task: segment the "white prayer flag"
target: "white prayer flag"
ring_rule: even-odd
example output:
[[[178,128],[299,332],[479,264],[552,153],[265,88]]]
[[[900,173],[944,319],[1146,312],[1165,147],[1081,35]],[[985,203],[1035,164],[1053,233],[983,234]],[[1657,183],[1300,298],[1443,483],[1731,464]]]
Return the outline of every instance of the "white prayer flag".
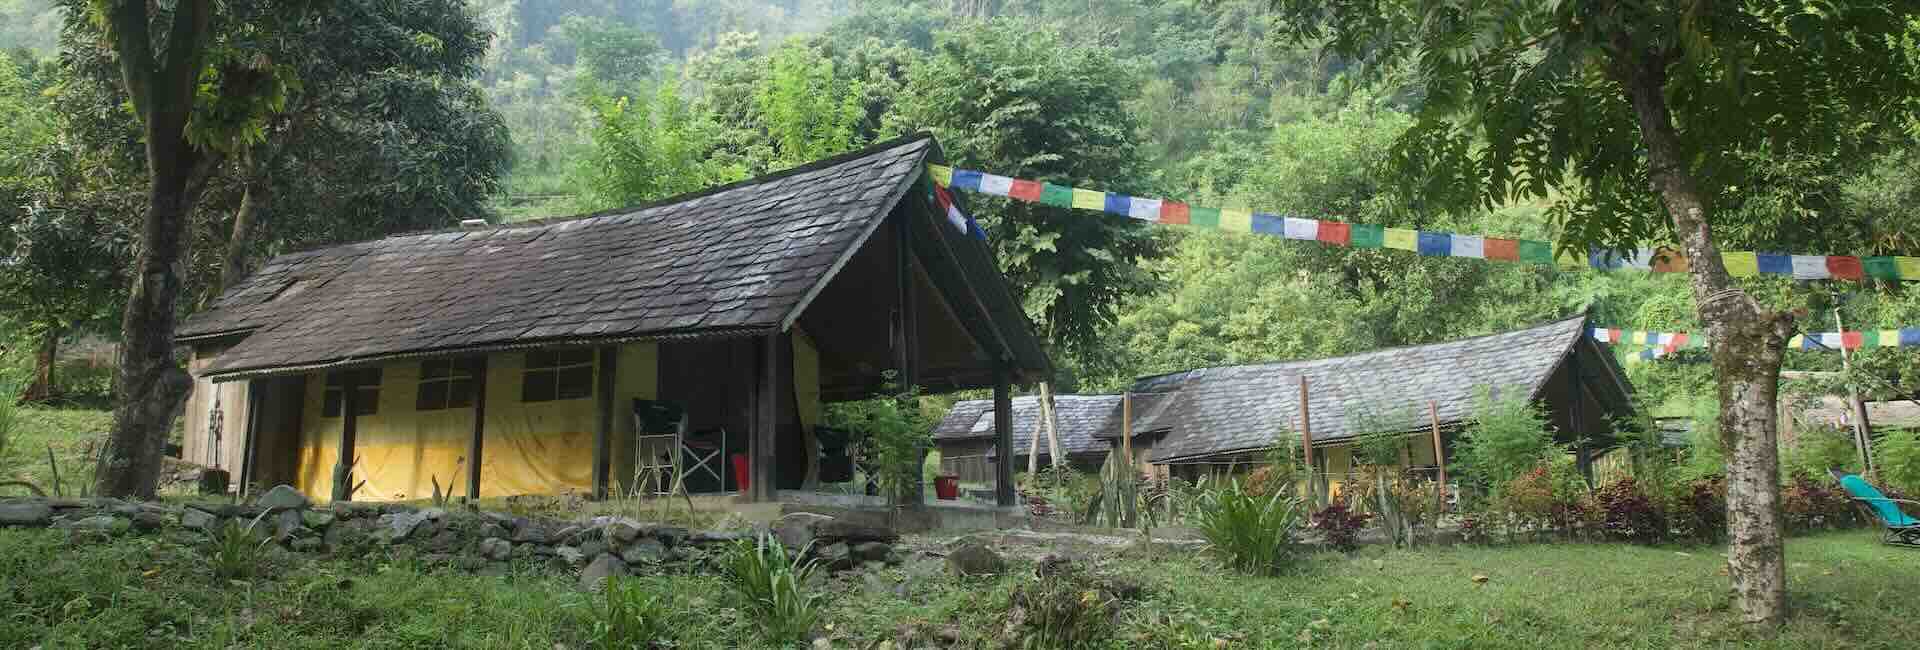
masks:
[[[1450,256],[1455,257],[1484,258],[1484,238],[1480,236],[1453,234],[1451,238],[1451,245]]]
[[[1312,219],[1285,217],[1284,222],[1284,237],[1288,239],[1305,240],[1317,240],[1319,221]]]
[[[1129,218],[1152,222],[1158,220],[1163,201],[1157,198],[1132,197],[1129,206]]]

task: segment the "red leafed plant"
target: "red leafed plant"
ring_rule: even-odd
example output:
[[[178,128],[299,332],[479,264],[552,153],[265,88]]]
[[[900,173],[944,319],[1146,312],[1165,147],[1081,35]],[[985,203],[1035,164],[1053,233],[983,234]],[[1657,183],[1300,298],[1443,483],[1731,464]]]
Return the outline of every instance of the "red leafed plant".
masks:
[[[1350,551],[1357,548],[1357,538],[1359,531],[1363,529],[1371,519],[1371,514],[1358,512],[1352,509],[1344,498],[1336,498],[1326,507],[1313,514],[1312,519],[1312,526],[1322,532],[1330,546],[1342,551]]]

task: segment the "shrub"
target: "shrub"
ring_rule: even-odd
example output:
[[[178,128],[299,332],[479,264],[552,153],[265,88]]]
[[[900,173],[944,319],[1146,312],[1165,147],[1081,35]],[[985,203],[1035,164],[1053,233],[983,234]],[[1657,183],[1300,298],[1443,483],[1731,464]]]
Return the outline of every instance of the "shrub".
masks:
[[[808,593],[807,583],[817,568],[815,561],[804,559],[805,549],[790,556],[782,544],[771,535],[762,535],[755,540],[738,542],[724,557],[722,563],[723,572],[732,591],[759,622],[768,639],[781,643],[803,640],[812,630],[820,615],[819,595]]]
[[[909,387],[904,392],[890,395],[879,395],[868,399],[826,405],[825,422],[832,427],[866,434],[866,451],[875,469],[875,477],[884,495],[898,504],[923,480],[926,453],[931,444],[931,431],[937,419],[928,414],[921,403],[917,388]],[[889,387],[897,376],[893,370],[882,373]]]
[[[211,532],[209,563],[216,577],[222,579],[245,579],[253,577],[259,570],[267,546],[272,542],[271,538],[258,532],[258,527],[271,510],[261,512],[248,524],[242,525],[238,519],[230,519],[216,532]]]
[[[1853,526],[1860,523],[1859,515],[1846,493],[1829,479],[1822,481],[1803,476],[1795,476],[1781,491],[1782,509],[1788,530],[1805,531]]]
[[[1601,530],[1609,537],[1638,543],[1649,544],[1661,542],[1668,534],[1666,519],[1658,504],[1642,490],[1632,477],[1627,477],[1614,482],[1595,492],[1594,501],[1602,516]]]
[[[1920,493],[1920,433],[1912,430],[1886,431],[1875,445],[1875,468],[1879,478],[1885,483],[1883,487],[1909,493]]]
[[[1358,512],[1352,509],[1344,498],[1337,498],[1326,507],[1315,513],[1312,518],[1313,527],[1322,532],[1330,546],[1342,551],[1351,551],[1357,548],[1357,536],[1371,518],[1370,514]]]
[[[1291,496],[1291,490],[1280,490],[1264,497],[1245,490],[1238,481],[1230,480],[1223,486],[1203,491],[1193,504],[1195,524],[1212,547],[1232,568],[1251,574],[1272,575],[1282,572],[1292,565],[1294,533],[1299,524],[1300,502]]]
[[[614,577],[608,579],[602,591],[604,597],[597,610],[593,633],[593,646],[609,650],[616,648],[660,648],[672,632],[667,621],[673,617],[666,599],[643,589],[636,579]]]
[[[1518,396],[1520,391],[1511,391],[1508,397],[1494,398],[1484,389],[1476,396],[1472,421],[1462,434],[1456,448],[1457,463],[1466,474],[1484,486],[1496,489],[1538,465],[1554,451],[1553,433],[1539,407]]]
[[[1034,582],[1017,585],[1010,595],[1011,607],[1007,617],[1009,636],[1018,639],[1022,648],[1067,650],[1100,647],[1110,638],[1119,598],[1082,570],[1067,565],[1062,568],[1042,573]]]
[[[1707,477],[1674,486],[1668,500],[1668,520],[1675,536],[1684,539],[1710,543],[1717,542],[1724,537],[1726,529],[1726,485],[1723,477]]]
[[[1815,482],[1830,481],[1829,469],[1836,467],[1854,473],[1860,472],[1858,452],[1851,432],[1829,427],[1809,427],[1804,431],[1799,433],[1792,444],[1783,450],[1781,463],[1783,480],[1791,481],[1797,478],[1804,478]]]

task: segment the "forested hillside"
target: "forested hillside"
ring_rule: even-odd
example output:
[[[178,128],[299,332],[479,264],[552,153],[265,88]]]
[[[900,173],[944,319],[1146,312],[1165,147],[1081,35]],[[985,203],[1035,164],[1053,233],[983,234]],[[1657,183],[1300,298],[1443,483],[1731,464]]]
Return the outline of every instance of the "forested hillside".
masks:
[[[428,49],[467,51],[361,79],[351,40],[324,40],[275,64],[313,66],[300,93],[334,118],[268,126],[275,148],[220,175],[197,217],[194,296],[210,296],[226,266],[246,267],[275,252],[455,221],[482,211],[501,220],[582,212],[649,200],[782,168],[898,134],[931,129],[956,166],[1146,196],[1391,226],[1552,240],[1575,202],[1527,200],[1460,211],[1423,199],[1443,178],[1413,184],[1388,170],[1426,92],[1388,71],[1360,80],[1353,63],[1291,37],[1269,0],[472,0],[466,19],[393,20]],[[1114,390],[1133,376],[1200,366],[1326,355],[1482,334],[1590,309],[1599,325],[1673,331],[1698,329],[1683,274],[1607,273],[1321,246],[1264,236],[1198,231],[972,195],[966,197],[1063,367],[1066,390]],[[1920,150],[1904,142],[1891,153],[1841,159],[1772,151],[1741,161],[1749,179],[1715,198],[1738,226],[1719,233],[1728,249],[1868,255],[1920,253],[1913,199],[1920,195]],[[56,49],[86,44],[47,0],[0,0],[0,106],[41,119],[0,123],[1,151],[24,151],[51,138],[92,137],[95,160],[61,162],[98,170],[131,160],[126,124],[113,133],[114,90],[82,64],[55,64]],[[1849,330],[1920,324],[1920,298],[1891,284],[1747,279],[1748,289],[1774,305],[1810,308],[1807,328],[1831,329],[1835,305]],[[41,217],[21,198],[60,192],[110,234],[138,173],[98,188],[31,182],[40,163],[9,153],[0,159],[1,216],[19,233],[79,223]],[[0,303],[60,307],[5,310],[15,332],[66,332],[99,324],[120,300],[60,296],[46,285],[14,273],[0,281]],[[1676,408],[1713,394],[1703,351],[1629,366],[1648,407]],[[1855,383],[1881,397],[1914,392],[1920,368],[1895,349],[1861,351]],[[1789,368],[1839,369],[1836,353],[1789,352]],[[126,256],[124,234],[110,247],[77,246],[62,255]],[[54,115],[55,102],[87,101],[92,113]],[[1650,232],[1644,245],[1673,244],[1670,232]]]

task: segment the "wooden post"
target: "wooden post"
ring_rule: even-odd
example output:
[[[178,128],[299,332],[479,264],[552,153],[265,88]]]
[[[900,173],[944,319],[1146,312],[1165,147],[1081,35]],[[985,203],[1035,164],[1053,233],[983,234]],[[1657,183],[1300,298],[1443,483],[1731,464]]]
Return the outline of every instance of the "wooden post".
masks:
[[[994,384],[993,390],[994,414],[993,422],[998,458],[995,464],[995,491],[997,506],[1006,507],[1015,505],[1015,493],[1013,482],[1014,455],[1018,451],[1014,448],[1011,429],[1011,389],[1008,369],[1004,360],[996,360],[994,364],[993,376]]]
[[[902,210],[894,219],[896,258],[896,304],[899,310],[895,337],[893,341],[899,392],[905,393],[918,387],[918,352],[916,295],[914,289],[914,272],[915,256],[912,248],[913,228],[912,212]],[[925,504],[925,487],[920,473],[916,473],[903,489],[905,502],[916,507]],[[1000,448],[1008,455],[1006,462],[1011,462],[1011,447]],[[924,449],[917,457],[923,465],[925,453]]]
[[[1313,460],[1313,448],[1310,418],[1309,397],[1309,386],[1308,379],[1302,375],[1299,379],[1299,396],[1300,428],[1302,439],[1302,445],[1307,475],[1307,484],[1310,497],[1318,504],[1321,491],[1319,487],[1319,480]]]
[[[337,461],[333,472],[332,497],[333,501],[350,501],[353,491],[352,479],[357,431],[358,389],[360,374],[358,369],[340,370],[342,388],[341,405],[342,427],[337,453]]]
[[[1584,335],[1575,343],[1575,350],[1569,361],[1572,389],[1572,399],[1569,413],[1571,428],[1575,436],[1575,453],[1576,467],[1590,490],[1594,484],[1590,455],[1586,442],[1587,434],[1583,404],[1585,394],[1580,361],[1581,346],[1593,345]]]
[[[1048,440],[1051,465],[1057,469],[1064,466],[1066,461],[1061,448],[1057,430],[1057,407],[1049,382],[1040,382],[1039,387],[1042,402],[1046,407],[1046,418],[1044,424]]]
[[[475,393],[473,412],[474,421],[468,451],[467,484],[467,497],[470,502],[480,499],[480,492],[484,439],[484,429],[486,414],[488,359],[483,354],[473,362],[473,389]]]
[[[1029,440],[1027,469],[1030,481],[1034,480],[1034,476],[1038,470],[1038,454],[1041,429],[1046,428],[1049,417],[1049,407],[1043,394],[1038,399],[1038,407],[1039,411],[1035,429],[1030,432]]]
[[[1853,433],[1857,450],[1862,466],[1863,476],[1873,476],[1875,471],[1871,451],[1871,430],[1866,407],[1857,389],[1849,384],[1849,407],[1853,415]],[[1842,339],[1841,352],[1843,363],[1843,370],[1850,372],[1851,366],[1850,360],[1851,354],[1844,344],[1845,331],[1838,307],[1833,308],[1834,323]]]
[[[748,499],[757,502],[773,502],[777,496],[776,471],[778,430],[780,423],[779,394],[784,382],[790,380],[782,363],[782,346],[785,334],[777,332],[761,339],[760,371],[755,392],[756,415],[752,418],[754,429],[749,440],[749,482]]]
[[[1442,440],[1440,425],[1437,414],[1437,402],[1433,400],[1428,401],[1431,428],[1432,442],[1438,474],[1438,487],[1436,491],[1441,511],[1444,511],[1447,490],[1449,485],[1447,480],[1445,450]]]
[[[1132,405],[1130,393],[1123,395],[1122,408],[1123,460],[1131,473],[1134,462],[1132,447]]]
[[[618,346],[602,346],[598,351],[599,360],[596,378],[596,391],[597,423],[594,439],[592,476],[593,486],[593,498],[598,501],[608,498],[611,472],[611,444],[612,440],[615,380]]]
[[[257,436],[259,432],[262,406],[264,402],[266,386],[271,385],[272,379],[250,379],[247,383],[247,415],[243,441],[243,449],[239,476],[238,493],[243,498],[247,497],[256,465]]]

